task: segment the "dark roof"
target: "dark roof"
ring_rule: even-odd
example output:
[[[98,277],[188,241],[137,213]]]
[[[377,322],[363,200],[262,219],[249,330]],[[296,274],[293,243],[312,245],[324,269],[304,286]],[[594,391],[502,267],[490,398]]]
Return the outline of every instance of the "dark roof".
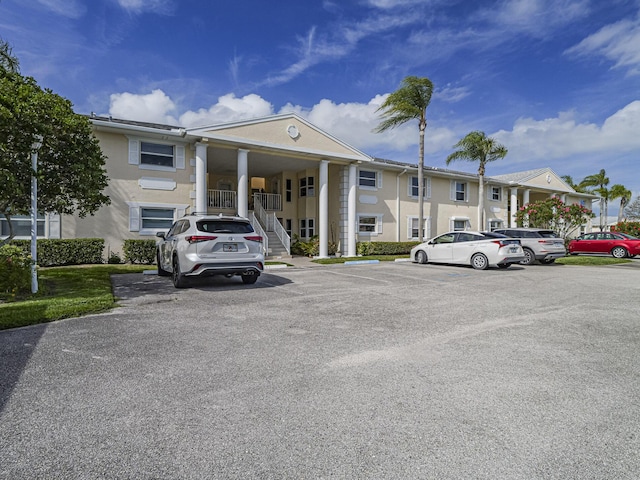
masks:
[[[121,119],[114,118],[110,116],[107,117],[103,116],[99,116],[93,113],[89,115],[82,115],[92,120],[98,120],[108,122],[115,124],[131,125],[143,127],[170,131],[174,130],[178,130],[182,127],[176,126],[156,123],[135,121],[131,120]]]

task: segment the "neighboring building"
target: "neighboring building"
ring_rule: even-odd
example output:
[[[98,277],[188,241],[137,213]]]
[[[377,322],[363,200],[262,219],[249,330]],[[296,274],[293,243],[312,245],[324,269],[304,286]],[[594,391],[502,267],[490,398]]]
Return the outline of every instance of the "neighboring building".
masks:
[[[158,231],[166,231],[175,219],[192,212],[236,214],[250,218],[267,239],[270,255],[286,254],[290,238],[296,235],[305,240],[318,234],[320,242],[320,256],[327,256],[329,242],[336,242],[344,255],[354,256],[357,241],[407,241],[419,239],[417,165],[373,158],[319,129],[295,114],[284,114],[239,122],[191,129],[91,116],[94,132],[107,159],[106,168],[110,183],[105,192],[111,199],[111,205],[101,208],[94,216],[83,218],[77,216],[45,217],[43,229],[45,236],[66,238],[103,237],[109,251],[120,251],[124,238],[153,238]],[[590,208],[594,196],[576,193],[549,168],[486,178],[485,225],[477,226],[478,175],[425,166],[425,239],[450,230],[478,229],[482,230],[514,225],[515,212],[520,205],[554,195],[569,203],[579,202]]]

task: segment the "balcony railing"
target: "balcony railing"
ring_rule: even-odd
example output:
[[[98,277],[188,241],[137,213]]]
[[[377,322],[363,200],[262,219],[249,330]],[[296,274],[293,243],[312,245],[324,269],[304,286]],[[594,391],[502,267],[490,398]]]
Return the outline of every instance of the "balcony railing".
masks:
[[[282,211],[282,197],[280,194],[264,193],[254,193],[254,202],[260,204],[264,210],[269,211]]]
[[[208,207],[224,209],[237,210],[237,194],[235,191],[225,190],[208,190]]]

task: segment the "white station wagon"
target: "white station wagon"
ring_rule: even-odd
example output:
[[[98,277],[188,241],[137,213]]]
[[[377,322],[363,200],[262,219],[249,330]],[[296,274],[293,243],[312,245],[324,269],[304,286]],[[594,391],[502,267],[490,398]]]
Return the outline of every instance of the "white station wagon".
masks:
[[[452,231],[438,236],[416,246],[411,250],[410,257],[412,261],[422,264],[431,263],[470,265],[476,269],[483,270],[491,266],[496,266],[500,268],[507,268],[513,264],[523,261],[525,256],[519,239],[510,238],[503,235],[490,232]]]

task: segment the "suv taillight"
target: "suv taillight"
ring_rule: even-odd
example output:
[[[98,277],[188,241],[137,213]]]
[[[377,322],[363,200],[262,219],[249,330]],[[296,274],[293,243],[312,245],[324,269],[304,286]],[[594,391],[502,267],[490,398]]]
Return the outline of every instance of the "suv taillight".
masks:
[[[260,236],[246,236],[244,237],[246,240],[258,242],[262,242],[263,240],[264,239]]]
[[[506,240],[494,240],[491,242],[498,244],[500,248],[510,245],[520,245],[520,242],[516,240],[515,242],[513,239],[508,239]]]
[[[190,236],[186,236],[184,239],[190,243],[196,243],[206,241],[214,240],[218,238],[217,236],[196,235],[192,235]]]

